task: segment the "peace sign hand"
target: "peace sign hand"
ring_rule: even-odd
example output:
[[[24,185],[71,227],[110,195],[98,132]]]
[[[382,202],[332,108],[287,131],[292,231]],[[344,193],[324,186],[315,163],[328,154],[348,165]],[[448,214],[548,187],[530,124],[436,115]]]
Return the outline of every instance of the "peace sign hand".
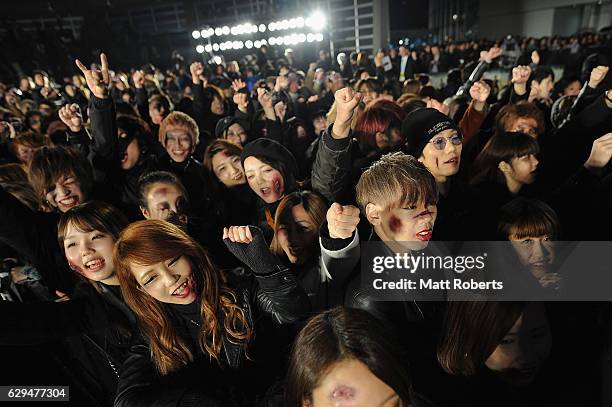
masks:
[[[100,56],[101,66],[101,70],[87,69],[79,59],[75,60],[76,64],[83,74],[86,80],[88,87],[94,95],[96,97],[100,99],[107,99],[109,94],[110,80],[107,58],[105,54],[101,52]]]

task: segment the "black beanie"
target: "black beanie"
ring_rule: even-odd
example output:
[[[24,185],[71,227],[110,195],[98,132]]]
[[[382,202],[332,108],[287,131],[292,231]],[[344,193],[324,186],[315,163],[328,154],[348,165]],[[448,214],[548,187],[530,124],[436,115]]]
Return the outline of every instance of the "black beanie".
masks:
[[[227,129],[234,124],[240,124],[244,130],[248,132],[249,128],[247,123],[243,120],[234,116],[226,116],[218,121],[215,130],[215,138],[222,138]]]
[[[455,123],[449,117],[435,109],[431,108],[419,109],[408,114],[405,118],[402,124],[401,131],[402,136],[406,141],[406,147],[405,152],[417,158],[421,156],[423,150],[432,138],[441,132],[450,129],[459,130]]]
[[[296,161],[292,153],[285,147],[281,144],[269,138],[259,138],[247,144],[244,148],[241,154],[241,162],[244,168],[244,162],[247,157],[252,156],[257,156],[266,158],[275,161],[283,163],[288,171],[292,174],[294,178],[298,177],[299,173]]]

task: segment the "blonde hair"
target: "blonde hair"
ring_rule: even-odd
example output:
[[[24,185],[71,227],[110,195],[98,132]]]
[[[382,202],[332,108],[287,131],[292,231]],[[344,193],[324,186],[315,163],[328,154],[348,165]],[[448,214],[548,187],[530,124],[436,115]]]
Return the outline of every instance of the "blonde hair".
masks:
[[[384,210],[402,206],[412,206],[422,202],[427,205],[438,203],[438,189],[434,178],[424,165],[415,158],[400,152],[396,152],[385,155],[369,167],[361,176],[356,187],[357,203],[363,212],[369,202],[382,206]]]

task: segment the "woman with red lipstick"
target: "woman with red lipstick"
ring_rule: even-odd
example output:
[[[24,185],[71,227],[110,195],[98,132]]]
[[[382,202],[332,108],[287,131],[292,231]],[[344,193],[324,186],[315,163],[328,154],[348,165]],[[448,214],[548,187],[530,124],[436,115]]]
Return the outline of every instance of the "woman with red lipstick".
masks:
[[[308,308],[307,298],[287,269],[279,267],[271,257],[259,257],[258,261],[266,267],[254,269],[254,275],[237,276],[217,271],[203,250],[196,242],[176,226],[164,221],[140,221],[131,225],[123,232],[114,249],[114,260],[125,301],[136,313],[146,343],[134,346],[131,355],[123,366],[115,406],[130,406],[137,405],[160,406],[180,403],[198,405],[253,405],[255,394],[264,392],[267,387],[264,383],[274,377],[270,372],[258,371],[270,362],[267,358],[260,358],[252,342],[265,339],[266,331],[257,328],[269,317],[278,324],[291,323],[300,318]],[[262,234],[240,228],[235,231],[263,242]],[[226,244],[231,248],[246,254],[240,243],[232,243],[228,238]],[[250,379],[238,378],[243,374]]]
[[[31,345],[59,341],[63,345],[56,348],[57,355],[82,381],[87,387],[86,392],[98,402],[110,404],[117,387],[119,367],[128,356],[129,346],[136,321],[131,311],[123,302],[112,258],[113,245],[120,232],[128,223],[124,215],[112,206],[98,201],[91,201],[72,208],[61,216],[56,236],[71,269],[81,277],[81,281],[77,283],[67,302],[16,303],[0,301],[0,308],[3,315],[3,329],[0,333],[0,343],[7,345]],[[42,274],[45,280],[49,274]]]

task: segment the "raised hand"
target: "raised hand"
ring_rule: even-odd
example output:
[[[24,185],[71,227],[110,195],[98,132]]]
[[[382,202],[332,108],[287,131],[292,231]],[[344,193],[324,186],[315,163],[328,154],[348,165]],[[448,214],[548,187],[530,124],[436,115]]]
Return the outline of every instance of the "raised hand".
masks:
[[[539,54],[537,50],[533,50],[531,54],[531,60],[533,64],[538,65],[539,65],[541,59]]]
[[[480,54],[480,59],[486,61],[487,63],[491,63],[494,59],[498,58],[502,53],[502,49],[498,47],[493,47],[486,51],[482,51]]]
[[[515,93],[519,95],[523,95],[527,92],[526,85],[528,80],[531,75],[531,68],[528,66],[518,66],[512,69],[512,81]]]
[[[244,113],[246,113],[249,101],[248,96],[247,94],[240,92],[234,94],[233,98],[233,102],[237,105],[239,110]]]
[[[335,92],[335,98],[337,113],[336,118],[332,130],[332,136],[339,139],[347,137],[353,115],[358,106],[358,105],[362,98],[362,95],[353,91],[353,89],[349,87],[345,87]]]
[[[145,83],[145,76],[143,71],[141,70],[137,70],[132,74],[132,78],[135,88],[138,89],[143,88]]]
[[[318,101],[319,100],[319,96],[315,94],[315,95],[310,96],[307,101],[309,103],[314,103]]]
[[[82,130],[83,125],[83,121],[82,114],[80,108],[77,104],[73,104],[69,105],[66,105],[59,109],[58,113],[61,121],[69,128],[71,132],[76,133]]]
[[[383,65],[383,59],[385,55],[384,54],[382,51],[380,51],[375,55],[374,62],[376,67],[379,67]]]
[[[478,111],[482,111],[489,96],[492,89],[483,81],[478,82],[474,83],[471,87],[469,91],[471,97],[473,101],[473,107]]]
[[[202,76],[204,71],[204,67],[202,63],[200,62],[195,62],[190,65],[190,71],[192,79],[193,84],[199,85],[202,83],[201,76],[201,74]]]
[[[444,104],[433,98],[429,98],[429,99],[426,104],[427,109],[428,108],[433,108],[446,115],[450,114],[450,107]]]
[[[518,66],[512,69],[512,83],[516,85],[517,84],[526,84],[531,74],[531,68],[528,66]]]
[[[314,72],[316,70],[317,64],[316,62],[311,62],[309,65],[309,66],[308,70],[312,72]]]
[[[106,54],[100,53],[101,70],[93,69],[87,69],[79,59],[74,60],[76,64],[81,71],[86,80],[87,85],[94,96],[100,99],[105,99],[109,96],[110,78]]]
[[[341,239],[350,238],[356,229],[360,220],[359,216],[360,212],[359,209],[354,206],[348,205],[346,207],[334,202],[327,212],[326,217],[328,225],[329,236],[334,239]]]
[[[252,242],[253,238],[252,234],[248,226],[232,226],[224,228],[223,233],[223,239],[228,239],[232,242],[237,243],[243,243],[247,244]]]
[[[589,83],[588,81],[588,86],[593,89],[597,88],[605,78],[608,72],[609,68],[608,66],[598,66],[592,70],[590,76]]]
[[[234,92],[238,92],[243,89],[247,86],[245,82],[241,79],[236,79],[232,81],[232,87],[234,91]]]
[[[287,110],[287,104],[282,101],[278,101],[274,106],[274,111],[277,117],[283,122],[285,118]]]
[[[267,108],[273,108],[272,103],[272,97],[271,95],[266,89],[262,88],[257,88],[258,98],[259,103],[261,104],[262,108],[266,109]]]
[[[279,92],[278,91],[288,88],[289,84],[289,82],[288,77],[284,76],[278,76],[276,79],[275,87],[275,91]]]
[[[612,133],[608,133],[603,136],[595,140],[592,145],[592,149],[589,157],[583,166],[586,168],[593,171],[596,171],[606,166],[612,157]]]

